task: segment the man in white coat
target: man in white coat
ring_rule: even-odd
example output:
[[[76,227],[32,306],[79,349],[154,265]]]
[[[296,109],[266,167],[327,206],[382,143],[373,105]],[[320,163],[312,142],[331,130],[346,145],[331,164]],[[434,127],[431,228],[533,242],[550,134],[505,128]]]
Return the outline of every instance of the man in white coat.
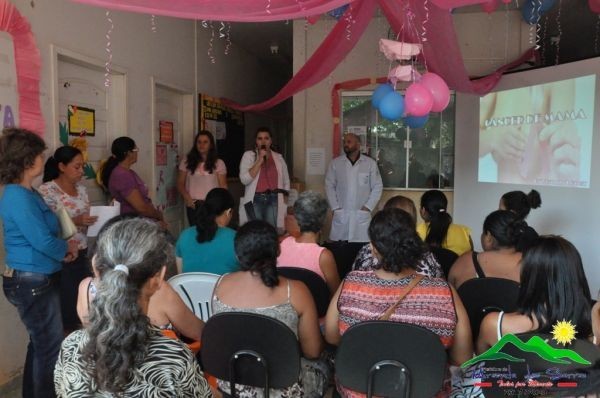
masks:
[[[360,152],[361,143],[359,137],[354,134],[345,134],[343,141],[343,149],[345,154],[333,159],[330,164],[327,172],[325,181],[327,197],[333,213],[332,225],[329,237],[333,243],[330,247],[334,253],[340,252],[336,259],[340,276],[349,270],[358,250],[369,241],[368,232],[372,212],[381,197],[383,185],[376,161]]]

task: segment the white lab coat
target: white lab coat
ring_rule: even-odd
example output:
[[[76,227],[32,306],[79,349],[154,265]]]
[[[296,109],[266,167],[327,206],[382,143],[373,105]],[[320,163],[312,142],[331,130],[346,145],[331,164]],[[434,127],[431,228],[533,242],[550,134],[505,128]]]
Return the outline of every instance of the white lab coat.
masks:
[[[325,180],[327,197],[330,205],[334,211],[329,239],[336,241],[345,240],[352,242],[369,242],[368,229],[371,219],[371,211],[360,210],[364,206],[372,211],[376,206],[381,196],[383,189],[383,184],[376,161],[362,153],[353,166],[345,154],[332,160],[329,166]]]
[[[240,164],[240,172],[239,176],[240,180],[245,186],[245,191],[244,196],[240,199],[239,212],[239,216],[240,226],[248,221],[247,215],[244,206],[245,203],[253,201],[260,174],[260,170],[253,179],[249,172],[256,160],[256,152],[252,150],[244,152]],[[290,191],[290,180],[286,164],[281,154],[271,151],[277,171],[277,188]],[[279,193],[278,197],[277,229],[284,229],[284,219],[287,211],[287,207],[285,203],[283,194]]]

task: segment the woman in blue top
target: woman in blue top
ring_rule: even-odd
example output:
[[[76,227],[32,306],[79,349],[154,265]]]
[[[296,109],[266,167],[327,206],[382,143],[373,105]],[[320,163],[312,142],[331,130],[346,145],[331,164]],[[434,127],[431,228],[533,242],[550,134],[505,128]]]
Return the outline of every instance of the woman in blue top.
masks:
[[[220,275],[239,270],[239,264],[234,251],[234,245],[235,231],[227,227],[231,220],[234,203],[233,197],[227,189],[221,188],[213,188],[207,195],[205,200],[198,203],[196,207],[195,216],[196,225],[188,228],[182,232],[176,244],[176,253],[178,264],[183,263],[183,272],[208,272]]]
[[[53,371],[63,337],[58,281],[60,277],[61,261],[73,261],[77,256],[78,249],[75,241],[68,242],[58,237],[60,230],[58,219],[42,198],[32,187],[33,180],[42,174],[44,165],[43,151],[47,148],[44,141],[34,133],[23,129],[11,128],[3,130],[3,134],[0,138],[0,183],[5,187],[0,202],[0,216],[3,222],[4,240],[7,267],[4,272],[3,285],[4,293],[10,303],[16,307],[30,337],[23,378],[23,397],[54,397]]]

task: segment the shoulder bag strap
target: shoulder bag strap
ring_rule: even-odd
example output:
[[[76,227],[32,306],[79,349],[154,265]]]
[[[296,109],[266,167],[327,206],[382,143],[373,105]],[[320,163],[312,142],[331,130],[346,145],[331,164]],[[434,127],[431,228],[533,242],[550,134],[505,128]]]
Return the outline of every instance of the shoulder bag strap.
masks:
[[[407,286],[404,290],[400,295],[397,301],[392,305],[380,316],[378,320],[388,320],[394,312],[395,310],[402,301],[415,286],[419,284],[419,283],[425,276],[418,273]]]

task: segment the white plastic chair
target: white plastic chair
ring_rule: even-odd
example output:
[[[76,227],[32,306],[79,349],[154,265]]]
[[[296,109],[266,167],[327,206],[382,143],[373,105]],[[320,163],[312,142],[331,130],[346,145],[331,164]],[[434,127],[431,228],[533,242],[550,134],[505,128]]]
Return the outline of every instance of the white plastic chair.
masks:
[[[212,293],[220,275],[210,273],[198,272],[189,272],[176,275],[169,279],[168,282],[177,292],[185,303],[197,317],[205,321],[212,315],[211,306]]]

